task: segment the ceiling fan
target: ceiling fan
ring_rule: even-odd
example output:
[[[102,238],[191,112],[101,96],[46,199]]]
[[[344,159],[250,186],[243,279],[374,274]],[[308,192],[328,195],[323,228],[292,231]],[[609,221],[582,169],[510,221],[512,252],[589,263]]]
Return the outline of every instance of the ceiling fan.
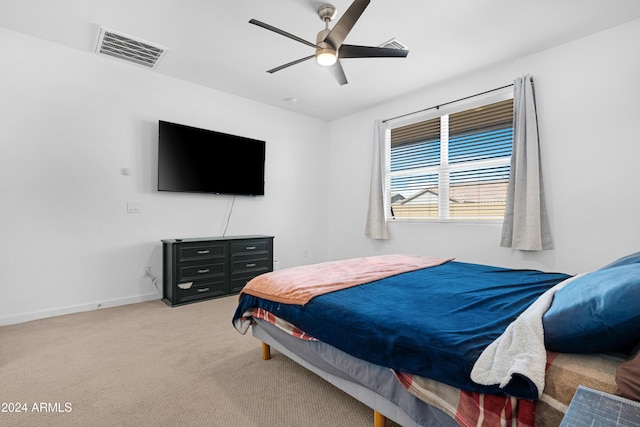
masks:
[[[331,72],[340,85],[348,84],[347,79],[339,59],[352,58],[397,57],[404,57],[408,56],[408,50],[389,48],[342,44],[345,39],[370,2],[370,0],[355,0],[337,22],[333,28],[329,30],[329,22],[336,16],[336,8],[330,4],[321,5],[318,9],[318,15],[325,24],[325,28],[318,33],[315,44],[287,32],[252,18],[249,23],[256,25],[317,49],[315,54],[288,63],[266,71],[272,73],[313,58],[321,65],[328,67]]]

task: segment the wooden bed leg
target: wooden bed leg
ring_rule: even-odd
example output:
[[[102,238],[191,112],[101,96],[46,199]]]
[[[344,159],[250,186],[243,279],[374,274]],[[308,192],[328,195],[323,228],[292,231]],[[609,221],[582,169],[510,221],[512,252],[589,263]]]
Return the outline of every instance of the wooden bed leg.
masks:
[[[374,427],[386,427],[386,417],[378,412],[374,410]]]
[[[270,358],[270,346],[267,344],[263,342],[262,343],[262,360],[269,360]]]

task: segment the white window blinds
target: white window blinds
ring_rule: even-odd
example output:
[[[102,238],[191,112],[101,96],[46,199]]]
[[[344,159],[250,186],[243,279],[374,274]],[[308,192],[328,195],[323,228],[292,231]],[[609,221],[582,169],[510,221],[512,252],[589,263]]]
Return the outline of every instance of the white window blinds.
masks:
[[[502,101],[448,114],[400,127],[392,128],[388,156],[387,187],[387,199],[391,216],[395,219],[496,220],[503,218],[506,201],[512,140],[513,99]]]

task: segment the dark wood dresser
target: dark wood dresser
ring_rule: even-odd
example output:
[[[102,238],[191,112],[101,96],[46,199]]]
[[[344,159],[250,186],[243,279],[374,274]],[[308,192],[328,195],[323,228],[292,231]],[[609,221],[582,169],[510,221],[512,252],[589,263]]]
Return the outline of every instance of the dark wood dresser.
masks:
[[[273,270],[273,236],[251,235],[253,236],[240,236],[162,240],[163,246],[163,301],[170,306],[176,306],[233,294],[239,293],[247,282],[258,275]]]

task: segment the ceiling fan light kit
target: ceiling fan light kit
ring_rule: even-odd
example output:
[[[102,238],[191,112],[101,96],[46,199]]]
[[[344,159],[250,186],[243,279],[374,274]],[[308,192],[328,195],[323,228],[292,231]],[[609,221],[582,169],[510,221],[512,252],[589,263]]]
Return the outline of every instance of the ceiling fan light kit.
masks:
[[[337,61],[338,57],[337,56],[337,52],[331,48],[327,47],[328,48],[318,48],[316,52],[316,59],[317,63],[323,66],[330,66],[334,65]]]
[[[385,47],[360,46],[343,44],[344,40],[347,36],[370,2],[370,0],[354,0],[333,28],[329,30],[329,22],[336,16],[336,9],[333,5],[327,4],[318,7],[318,15],[325,24],[325,28],[318,33],[315,44],[258,20],[252,19],[248,22],[304,44],[315,48],[315,54],[288,63],[267,71],[273,73],[315,57],[318,64],[327,67],[337,81],[341,85],[347,84],[346,76],[339,60],[345,58],[404,57],[408,56],[408,50]]]

